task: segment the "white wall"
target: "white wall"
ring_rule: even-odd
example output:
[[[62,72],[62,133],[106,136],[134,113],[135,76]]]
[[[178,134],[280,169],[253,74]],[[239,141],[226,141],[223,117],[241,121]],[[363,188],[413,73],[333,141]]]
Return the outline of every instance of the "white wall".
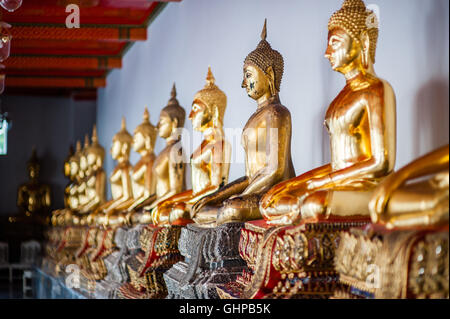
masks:
[[[268,40],[274,48],[281,52],[285,60],[285,70],[280,95],[282,103],[291,110],[293,123],[292,155],[297,174],[313,168],[329,160],[328,136],[322,124],[326,108],[345,84],[343,76],[332,71],[328,62],[323,56],[326,46],[328,20],[332,13],[341,7],[342,0],[185,0],[180,3],[170,3],[149,27],[147,41],[135,44],[125,56],[122,69],[112,71],[107,80],[107,87],[99,92],[97,119],[101,143],[108,149],[113,136],[120,129],[120,116],[125,115],[130,133],[141,122],[144,106],[149,106],[152,123],[156,123],[161,109],[167,104],[172,83],[176,81],[180,103],[189,113],[193,95],[204,86],[207,67],[211,65],[217,84],[228,95],[228,106],[225,116],[225,128],[243,127],[256,106],[241,87],[243,59],[258,45],[264,18],[268,19]],[[449,0],[366,0],[366,4],[374,3],[380,7],[381,26],[375,68],[378,75],[391,83],[397,96],[398,128],[397,169],[416,157],[449,142],[449,100],[448,96],[449,72]],[[230,181],[244,175],[244,165],[233,164],[230,171]],[[108,155],[106,166],[108,173],[112,170],[114,163]],[[163,147],[164,142],[159,138],[155,148],[158,153]],[[186,128],[192,132],[191,123],[186,119]],[[137,161],[137,153],[130,158],[133,163]]]

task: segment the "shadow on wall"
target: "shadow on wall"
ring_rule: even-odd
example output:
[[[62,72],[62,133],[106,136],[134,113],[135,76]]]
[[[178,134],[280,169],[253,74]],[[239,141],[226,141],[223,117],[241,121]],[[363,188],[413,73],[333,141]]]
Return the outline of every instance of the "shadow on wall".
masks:
[[[441,146],[449,143],[449,84],[448,79],[433,79],[424,85],[418,92],[415,100],[416,122],[416,129],[414,133],[414,156],[418,157]]]

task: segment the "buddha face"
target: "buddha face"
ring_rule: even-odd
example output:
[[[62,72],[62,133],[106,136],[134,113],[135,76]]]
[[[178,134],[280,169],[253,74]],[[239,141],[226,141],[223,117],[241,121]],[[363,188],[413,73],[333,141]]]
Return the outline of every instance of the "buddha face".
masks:
[[[73,159],[70,163],[70,175],[72,176],[76,176],[78,173],[79,165],[78,167],[78,162],[74,160]]]
[[[325,53],[325,57],[330,61],[333,70],[344,73],[346,68],[354,62],[360,56],[361,50],[359,43],[352,38],[348,33],[343,30],[339,28],[334,29],[329,31],[327,48]]]
[[[122,144],[119,140],[115,140],[112,145],[111,150],[110,150],[112,158],[115,160],[119,159],[119,156],[120,158],[122,151]]]
[[[173,128],[173,122],[169,115],[162,113],[160,116],[160,118],[157,127],[159,136],[163,138],[167,138],[171,136]]]
[[[94,153],[88,153],[86,159],[87,157],[87,164],[89,167],[93,167],[97,164],[98,158],[101,158]]]
[[[266,74],[259,68],[255,66],[251,65],[246,65],[244,68],[244,76],[242,84],[242,88],[245,88],[249,97],[255,100],[259,99],[269,92],[270,92],[270,87],[269,80]]]
[[[87,157],[84,155],[80,157],[80,168],[82,171],[86,171],[88,166]]]
[[[40,169],[38,165],[31,165],[28,167],[28,171],[30,179],[37,179],[39,177],[39,173]]]
[[[146,145],[145,140],[146,140],[144,136],[141,132],[136,132],[133,137],[133,149],[134,151],[139,153],[144,150],[146,150]]]
[[[192,123],[193,129],[198,131],[202,131],[205,126],[211,121],[211,116],[209,111],[203,103],[198,102],[194,102],[189,117]]]

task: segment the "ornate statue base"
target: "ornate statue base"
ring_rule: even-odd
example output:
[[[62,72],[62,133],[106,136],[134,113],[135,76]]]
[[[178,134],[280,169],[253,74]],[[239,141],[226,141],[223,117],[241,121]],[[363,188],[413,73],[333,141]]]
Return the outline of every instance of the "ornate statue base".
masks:
[[[124,262],[126,258],[134,248],[133,244],[135,241],[136,236],[139,232],[139,226],[130,229],[125,227],[121,227],[116,230],[114,237],[114,241],[117,249],[104,259],[104,263],[107,271],[106,277],[102,280],[96,283],[95,288],[95,298],[100,299],[113,299],[117,298],[117,291],[120,286],[128,280],[128,275],[126,271]]]
[[[247,268],[234,280],[218,287],[217,292],[222,299],[295,298],[328,298],[332,295],[338,284],[336,272],[334,268],[334,254],[338,245],[341,231],[354,227],[362,226],[370,221],[367,217],[351,219],[334,219],[320,220],[314,223],[304,223],[297,226],[273,227],[262,220],[247,222],[242,230],[239,245],[239,253],[247,264]]]
[[[80,277],[81,289],[90,294],[95,294],[97,283],[105,278],[108,273],[105,262],[105,259],[113,253],[119,250],[115,245],[114,239],[117,228],[108,228],[106,229],[99,229],[97,232],[97,246],[91,248],[90,252],[86,252],[80,261],[81,266]]]
[[[167,289],[163,277],[163,273],[165,272],[182,258],[178,249],[178,243],[182,226],[157,227],[150,225],[146,225],[141,228],[139,236],[139,249],[137,249],[125,259],[124,263],[130,280],[121,285],[117,290],[116,294],[117,298],[126,299],[154,299],[167,297]]]
[[[235,279],[238,274],[242,273],[245,266],[244,261],[240,258],[238,249],[240,232],[244,224],[242,223],[231,223],[212,228],[203,228],[195,224],[190,224],[182,229],[179,244],[180,253],[184,256],[184,261],[179,262],[163,275],[168,290],[168,294],[167,298],[188,299],[205,299],[218,298],[216,287],[220,285]]]
[[[343,235],[339,247],[336,252],[336,265],[342,286],[334,293],[334,298],[374,299],[425,298],[449,298],[449,230],[448,225],[436,228],[401,230],[388,230],[378,225],[372,225],[364,230],[354,229]]]

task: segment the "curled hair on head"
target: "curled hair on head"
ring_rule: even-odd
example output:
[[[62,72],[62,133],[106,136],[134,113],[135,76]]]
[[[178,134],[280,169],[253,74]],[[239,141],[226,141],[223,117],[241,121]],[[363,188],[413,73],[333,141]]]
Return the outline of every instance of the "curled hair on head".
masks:
[[[284,71],[284,60],[281,54],[277,51],[273,49],[270,44],[266,41],[267,33],[267,18],[264,23],[263,29],[261,35],[261,40],[255,50],[248,54],[244,62],[244,67],[247,65],[253,65],[259,68],[263,73],[267,75],[267,69],[271,66],[274,73],[274,83],[277,94],[279,92]]]
[[[342,6],[342,8],[335,12],[331,17],[328,24],[328,31],[337,28],[343,29],[354,40],[359,42],[362,33],[366,32],[369,38],[369,54],[373,63],[375,63],[375,59],[378,36],[379,33],[377,17],[373,11],[367,9],[365,3],[361,0],[345,0]],[[375,22],[370,20],[375,18]]]

